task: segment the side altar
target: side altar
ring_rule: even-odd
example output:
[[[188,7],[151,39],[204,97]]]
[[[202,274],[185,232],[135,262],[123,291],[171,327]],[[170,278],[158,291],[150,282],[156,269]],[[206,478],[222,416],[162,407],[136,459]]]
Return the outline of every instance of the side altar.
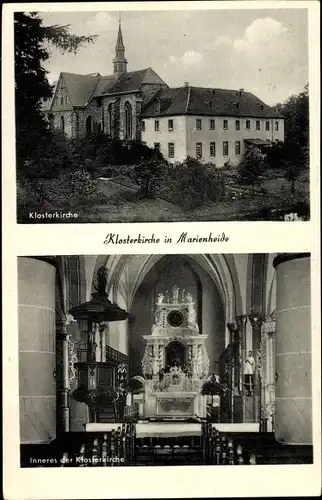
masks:
[[[156,301],[154,315],[154,321],[151,334],[143,336],[146,344],[142,364],[142,369],[145,380],[144,403],[144,413],[143,418],[160,418],[169,419],[199,417],[206,418],[206,397],[201,395],[202,386],[208,375],[209,363],[205,342],[208,336],[200,334],[199,329],[195,304],[192,295],[174,286],[170,297],[163,294],[159,294]]]

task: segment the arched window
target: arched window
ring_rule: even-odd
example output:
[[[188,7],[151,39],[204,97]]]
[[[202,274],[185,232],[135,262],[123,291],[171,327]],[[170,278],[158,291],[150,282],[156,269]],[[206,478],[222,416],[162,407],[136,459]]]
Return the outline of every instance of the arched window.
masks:
[[[126,102],[125,107],[125,121],[124,134],[124,138],[127,140],[131,140],[132,138],[132,108],[130,104],[131,103]]]
[[[65,132],[65,121],[63,116],[61,116],[60,119],[60,128],[63,133]]]
[[[92,117],[90,116],[89,115],[86,119],[86,133],[88,133],[92,132],[93,126]]]
[[[108,118],[108,126],[107,131],[108,129],[108,133],[111,137],[113,135],[112,130],[112,103],[110,103],[107,110]]]

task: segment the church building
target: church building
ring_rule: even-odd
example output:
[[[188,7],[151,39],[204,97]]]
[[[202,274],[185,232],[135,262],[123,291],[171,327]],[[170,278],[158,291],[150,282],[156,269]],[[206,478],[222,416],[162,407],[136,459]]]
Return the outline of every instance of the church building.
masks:
[[[119,24],[112,75],[102,76],[98,73],[83,75],[68,73],[60,73],[52,99],[43,105],[51,127],[62,130],[68,137],[81,137],[91,132],[103,132],[114,138],[125,140],[138,140],[152,148],[158,149],[169,163],[182,162],[188,155],[219,167],[238,165],[247,145],[254,145],[264,150],[271,142],[284,140],[284,119],[278,111],[263,102],[253,94],[242,89],[230,90],[213,88],[193,87],[187,81],[181,88],[171,88],[150,68],[128,72],[122,33],[121,24]]]
[[[108,446],[108,455],[124,459],[125,465],[147,465],[312,463],[311,323],[310,318],[310,254],[225,254],[147,255],[81,255],[18,257],[19,329],[19,375],[21,463],[23,467],[53,465],[46,462],[47,457],[56,457],[57,465],[62,457],[103,458]]]

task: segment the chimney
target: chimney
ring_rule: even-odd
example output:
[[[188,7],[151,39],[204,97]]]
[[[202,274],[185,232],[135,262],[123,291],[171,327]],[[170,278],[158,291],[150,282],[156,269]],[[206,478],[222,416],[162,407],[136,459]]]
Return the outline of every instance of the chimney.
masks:
[[[190,83],[186,81],[185,83],[184,81],[184,86],[187,87],[189,87]]]
[[[244,94],[244,89],[242,88],[240,89],[239,90],[239,96],[242,96],[243,92]]]

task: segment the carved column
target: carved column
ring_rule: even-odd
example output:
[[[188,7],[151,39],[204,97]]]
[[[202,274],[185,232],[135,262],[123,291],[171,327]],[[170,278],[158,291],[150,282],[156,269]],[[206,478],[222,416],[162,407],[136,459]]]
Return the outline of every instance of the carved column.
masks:
[[[57,322],[57,338],[58,344],[57,348],[58,354],[57,358],[58,370],[57,376],[58,380],[59,401],[58,416],[59,414],[58,426],[62,432],[69,432],[69,425],[70,409],[68,404],[69,382],[69,368],[68,345],[68,336],[67,327],[69,323],[65,318]]]
[[[261,410],[261,380],[260,373],[261,353],[260,349],[261,345],[261,327],[265,317],[261,314],[251,313],[248,317],[250,321],[252,328],[253,350],[253,356],[255,360],[254,380],[253,397],[254,406],[253,407],[253,417],[255,422],[260,422]]]
[[[247,315],[241,315],[236,317],[236,322],[238,326],[239,336],[239,353],[240,357],[239,384],[239,390],[242,397],[242,421],[246,423],[246,408],[245,389],[243,377],[244,362],[247,354],[246,349],[246,331]]]
[[[262,383],[263,400],[262,404],[263,410],[263,415],[266,420],[267,426],[266,428],[267,432],[274,432],[275,400],[275,341],[276,319],[269,317],[263,325],[263,333],[265,337],[265,356],[262,357],[263,369],[262,367],[264,379]]]

